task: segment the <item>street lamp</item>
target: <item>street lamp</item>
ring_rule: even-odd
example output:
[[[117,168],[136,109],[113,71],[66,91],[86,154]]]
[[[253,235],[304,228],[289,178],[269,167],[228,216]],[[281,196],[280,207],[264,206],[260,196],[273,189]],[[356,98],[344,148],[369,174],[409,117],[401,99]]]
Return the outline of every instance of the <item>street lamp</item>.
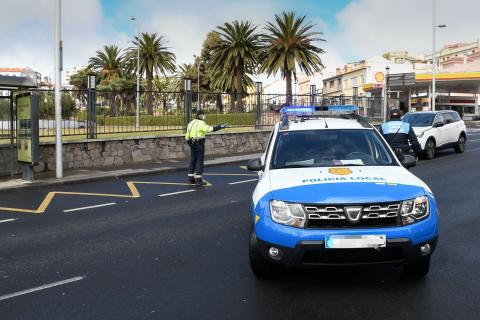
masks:
[[[130,19],[131,21],[135,21],[137,25],[137,71],[136,75],[137,79],[136,102],[136,128],[138,129],[140,125],[139,121],[140,105],[140,99],[139,95],[140,85],[140,47],[139,49],[140,41],[140,31],[138,19],[132,16]]]
[[[389,93],[389,85],[388,80],[389,76],[390,68],[388,65],[385,70],[386,70],[385,77],[385,86],[384,91],[385,89],[384,100],[384,110],[383,119],[385,123],[387,120],[388,105]]]
[[[199,60],[197,64],[197,97],[198,109],[200,109],[200,67],[201,61]],[[196,61],[198,57],[194,54],[193,56]]]
[[[436,67],[435,49],[436,43],[436,29],[439,28],[444,28],[447,26],[444,24],[437,25],[436,22],[435,15],[436,17],[435,10],[435,6],[436,0],[432,0],[432,28],[433,32],[432,43],[432,91],[431,106],[432,111],[435,111],[436,95],[436,85],[435,81]]]

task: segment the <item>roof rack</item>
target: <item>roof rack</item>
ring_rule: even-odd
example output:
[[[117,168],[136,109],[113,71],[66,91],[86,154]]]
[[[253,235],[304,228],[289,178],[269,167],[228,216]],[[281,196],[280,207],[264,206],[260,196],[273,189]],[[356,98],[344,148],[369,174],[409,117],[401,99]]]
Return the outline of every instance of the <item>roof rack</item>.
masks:
[[[359,106],[351,105],[331,105],[327,106],[289,106],[283,107],[280,111],[282,114],[282,121],[280,125],[280,130],[288,130],[289,126],[289,117],[299,118],[301,122],[311,119],[328,118],[335,118],[355,120],[364,127],[369,128],[373,127],[366,119],[358,114]]]

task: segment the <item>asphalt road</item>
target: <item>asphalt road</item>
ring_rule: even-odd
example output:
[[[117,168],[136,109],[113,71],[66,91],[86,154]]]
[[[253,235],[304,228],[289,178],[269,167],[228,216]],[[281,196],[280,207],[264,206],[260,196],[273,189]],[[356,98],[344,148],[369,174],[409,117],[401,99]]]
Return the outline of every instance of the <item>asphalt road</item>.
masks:
[[[68,194],[56,194],[40,215],[0,211],[0,319],[299,319],[480,319],[480,259],[479,172],[480,130],[469,135],[467,150],[463,155],[449,150],[441,152],[434,161],[421,161],[412,171],[429,184],[436,196],[441,214],[441,235],[430,273],[424,280],[412,280],[402,275],[400,268],[386,267],[290,272],[269,280],[257,280],[249,271],[247,246],[250,223],[250,201],[255,182],[233,183],[256,178],[237,165],[207,168],[207,173],[216,174],[207,177],[213,186],[198,189],[188,186],[169,184],[136,184],[140,198],[121,197],[132,195],[126,181],[181,183],[186,179],[183,172],[55,187],[48,190],[28,190],[0,194],[0,206],[36,210],[50,191],[101,193],[115,193],[120,197]]]

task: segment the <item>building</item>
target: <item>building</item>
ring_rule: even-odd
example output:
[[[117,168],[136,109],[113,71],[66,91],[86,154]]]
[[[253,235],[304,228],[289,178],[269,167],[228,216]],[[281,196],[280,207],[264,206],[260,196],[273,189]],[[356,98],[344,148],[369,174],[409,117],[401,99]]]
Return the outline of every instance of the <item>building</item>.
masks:
[[[324,96],[350,96],[369,97],[372,88],[383,88],[383,85],[388,66],[390,73],[406,73],[413,72],[413,66],[410,62],[406,61],[402,63],[392,63],[391,61],[379,56],[378,56],[356,62],[347,63],[343,68],[336,68],[336,74],[323,80],[323,92]]]
[[[425,55],[418,55],[412,54],[407,51],[391,51],[384,54],[383,53],[383,58],[384,58],[390,61],[390,62],[398,64],[406,62],[414,63],[418,61],[421,61],[425,59]]]
[[[42,81],[41,74],[28,67],[0,67],[0,75],[18,77],[26,77],[30,79],[38,86],[40,86]]]
[[[453,58],[459,58],[468,57],[473,54],[480,52],[480,40],[477,39],[476,41],[469,43],[457,43],[445,45],[439,52],[435,54],[436,59],[440,64],[444,62]],[[426,54],[424,60],[424,62],[428,64],[432,64],[432,54]]]

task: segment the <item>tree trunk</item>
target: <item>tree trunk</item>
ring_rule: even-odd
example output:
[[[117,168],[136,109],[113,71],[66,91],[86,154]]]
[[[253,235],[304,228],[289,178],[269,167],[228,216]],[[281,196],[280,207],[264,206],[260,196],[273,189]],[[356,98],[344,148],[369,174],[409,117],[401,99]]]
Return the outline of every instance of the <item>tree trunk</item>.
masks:
[[[242,67],[238,67],[236,71],[235,77],[236,97],[236,111],[238,112],[242,112],[243,110],[243,98],[242,100],[243,94],[242,82],[243,74],[243,69]]]
[[[234,92],[230,92],[230,108],[229,112],[231,112],[235,111],[235,96],[236,96]]]
[[[222,97],[221,94],[217,94],[216,97],[216,106],[217,110],[221,113],[223,113]]]
[[[152,91],[153,75],[153,71],[149,70],[146,70],[147,91],[146,94],[146,106],[147,114],[149,115],[153,115],[152,96]]]
[[[292,71],[287,69],[285,73],[286,83],[286,103],[287,105],[291,105],[292,103]]]

